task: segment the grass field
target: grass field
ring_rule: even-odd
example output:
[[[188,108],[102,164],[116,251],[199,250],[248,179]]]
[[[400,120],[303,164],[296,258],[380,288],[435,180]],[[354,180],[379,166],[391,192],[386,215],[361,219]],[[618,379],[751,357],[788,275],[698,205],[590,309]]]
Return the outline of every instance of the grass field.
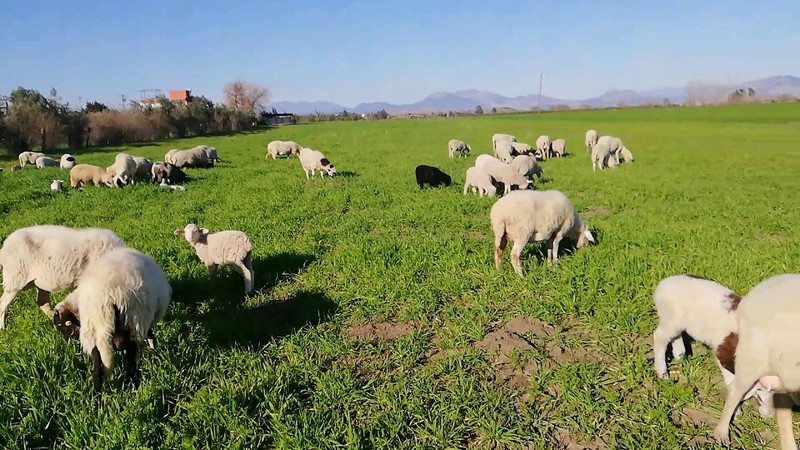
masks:
[[[800,196],[796,195],[800,162],[800,103],[727,107],[617,110],[292,126],[256,133],[132,147],[93,149],[77,155],[80,162],[110,165],[117,150],[161,160],[167,149],[205,143],[217,147],[224,162],[209,170],[191,170],[185,193],[143,184],[124,189],[91,188],[55,193],[48,190],[51,179],[69,177],[57,169],[9,171],[12,159],[0,160],[0,239],[20,227],[45,223],[109,228],[160,263],[172,281],[173,301],[167,318],[155,329],[161,349],[142,353],[143,384],[133,391],[117,367],[99,402],[92,395],[89,360],[74,342],[65,342],[35,306],[35,291],[26,291],[10,305],[7,329],[0,331],[0,448],[416,448],[580,448],[716,448],[709,438],[724,403],[724,386],[710,352],[695,344],[695,356],[670,365],[672,381],[655,380],[649,355],[656,320],[651,295],[655,284],[666,275],[689,272],[713,278],[742,294],[769,275],[800,270]],[[489,212],[494,200],[461,193],[465,172],[479,153],[491,153],[490,136],[504,131],[532,144],[540,133],[565,138],[570,157],[543,163],[546,182],[536,187],[566,192],[597,236],[599,245],[561,256],[558,266],[548,268],[535,244],[523,252],[524,279],[514,275],[506,256],[503,272],[495,272]],[[191,221],[212,230],[241,229],[254,240],[257,295],[244,299],[241,278],[228,268],[214,284],[186,241],[171,234]],[[306,181],[298,160],[264,160],[266,141],[287,138],[324,151],[343,176]],[[582,143],[587,128],[621,137],[637,159],[614,170],[593,173]],[[777,448],[775,421],[762,419],[751,401],[732,427],[735,448]],[[417,164],[437,165],[454,178],[450,188],[419,191],[412,175]],[[445,147],[451,137],[472,143],[473,156],[449,161]]]

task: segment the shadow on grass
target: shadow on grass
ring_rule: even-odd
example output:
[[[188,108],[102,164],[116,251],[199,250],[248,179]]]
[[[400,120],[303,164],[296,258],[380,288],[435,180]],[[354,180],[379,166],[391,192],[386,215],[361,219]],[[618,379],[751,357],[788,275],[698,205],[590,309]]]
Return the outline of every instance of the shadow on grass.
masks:
[[[530,241],[526,246],[521,255],[521,260],[532,257],[536,258],[540,263],[544,263],[546,259],[548,246],[547,241],[539,242]],[[564,237],[559,244],[558,256],[560,260],[565,257],[571,257],[577,250],[577,240],[566,237]],[[601,229],[589,227],[595,240],[595,244],[590,244],[590,246],[602,245],[603,233]],[[510,254],[510,250],[514,242],[509,242],[506,252]]]
[[[336,173],[336,177],[347,178],[351,178],[356,177],[359,175],[355,172],[349,171],[341,171],[343,172],[338,172]]]

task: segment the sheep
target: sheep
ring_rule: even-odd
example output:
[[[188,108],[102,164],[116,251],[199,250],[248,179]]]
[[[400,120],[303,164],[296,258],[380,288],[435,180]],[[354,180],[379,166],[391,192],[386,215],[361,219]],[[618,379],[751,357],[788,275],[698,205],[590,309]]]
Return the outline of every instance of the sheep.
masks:
[[[469,167],[466,172],[464,188],[463,194],[466,195],[470,187],[471,187],[474,193],[477,189],[477,192],[481,197],[485,195],[491,196],[495,196],[497,190],[495,186],[493,185],[491,176],[487,172],[480,168],[476,167]]]
[[[436,167],[424,165],[418,165],[415,169],[416,182],[421,190],[424,186],[424,184],[428,184],[431,188],[443,185],[449,187],[452,181],[451,177]]]
[[[77,188],[81,187],[85,184],[91,182],[96,186],[104,185],[110,187],[114,186],[115,182],[114,178],[103,168],[98,166],[86,164],[77,164],[70,171],[70,186],[73,188]]]
[[[619,163],[617,158],[615,158],[609,146],[609,142],[600,140],[592,149],[591,157],[592,168],[594,172],[598,168],[602,171],[606,166],[611,167],[617,167]]]
[[[76,163],[76,162],[75,158],[71,155],[69,154],[65,154],[61,156],[60,160],[60,164],[59,164],[61,169],[70,169],[74,167]]]
[[[485,171],[496,181],[504,184],[504,194],[511,192],[511,186],[514,185],[521,189],[527,189],[530,183],[517,169],[508,164],[504,164],[499,160],[489,155],[479,155],[476,159],[475,166]]]
[[[140,384],[141,375],[138,366],[139,345],[146,342],[155,349],[155,341],[152,329],[166,315],[171,299],[172,290],[164,272],[152,258],[136,250],[128,248],[117,248],[106,253],[89,264],[77,282],[77,288],[55,307],[53,322],[57,329],[67,338],[79,338],[83,352],[91,357],[93,386],[96,393],[102,392],[103,377],[108,377],[114,365],[114,350],[123,351],[125,367],[128,377],[136,387]]]
[[[513,157],[512,155],[514,150],[510,142],[501,141],[496,144],[495,150],[495,156],[500,159],[503,163],[508,164],[512,161]]]
[[[619,138],[613,136],[603,135],[598,140],[598,144],[604,144],[608,149],[609,153],[614,159],[615,165],[619,166],[619,156],[624,146],[622,142]]]
[[[168,179],[169,175],[168,163],[162,162],[156,162],[151,167],[151,182],[155,184],[160,184]]]
[[[40,156],[42,157],[37,158],[35,162],[36,168],[41,169],[47,167],[59,167],[59,161],[49,157],[45,156]]]
[[[50,189],[54,191],[61,191],[63,187],[63,181],[61,180],[52,180],[52,182],[50,186]]]
[[[564,139],[557,139],[552,141],[551,146],[551,150],[555,157],[563,157],[566,153],[566,144]]]
[[[11,167],[11,171],[17,171],[22,170],[22,166],[18,165],[14,165]]]
[[[271,155],[274,161],[278,155],[290,157],[293,153],[299,156],[300,152],[303,147],[294,141],[285,141],[275,140],[277,141],[272,141],[267,144],[267,152],[264,159],[268,159]]]
[[[497,133],[492,136],[492,149],[496,152],[497,143],[502,142],[516,142],[517,140],[515,136],[508,134],[501,133]]]
[[[39,307],[48,317],[52,316],[49,300],[51,292],[61,291],[73,288],[76,282],[89,262],[95,260],[112,249],[126,246],[125,242],[110,230],[95,228],[71,228],[53,225],[38,225],[16,230],[8,236],[0,249],[0,268],[3,274],[3,293],[0,299],[0,329],[5,328],[5,314],[7,308],[18,292],[32,285],[38,289],[37,302]]]
[[[543,173],[541,168],[536,161],[535,157],[527,155],[519,155],[514,157],[510,165],[518,171],[519,173],[527,178],[531,178],[535,175],[541,180]]]
[[[38,158],[46,156],[45,154],[40,152],[35,152],[27,151],[19,154],[18,159],[21,167],[25,168],[24,167],[29,164],[34,166]]]
[[[800,290],[800,274],[793,273],[773,276],[756,285],[739,303],[737,317],[739,331],[735,357],[735,377],[728,391],[721,418],[714,430],[714,437],[724,445],[730,443],[729,430],[731,421],[740,403],[753,386],[759,383],[765,388],[778,394],[774,399],[776,420],[782,449],[797,449],[792,429],[791,405],[797,401],[800,390],[800,351],[797,346],[800,341],[800,329],[797,324],[800,313],[800,305],[797,294]]]
[[[147,158],[138,156],[133,156],[132,158],[135,164],[134,175],[132,179],[134,182],[136,179],[141,180],[147,180],[151,177],[153,162]]]
[[[536,142],[536,149],[542,156],[545,160],[550,157],[551,147],[551,141],[548,135],[541,135]]]
[[[632,163],[634,159],[632,153],[628,148],[623,145],[623,147],[621,148],[619,153],[623,156],[625,162],[628,163]]]
[[[176,162],[174,158],[175,154],[181,151],[178,149],[171,149],[166,153],[164,157],[164,161],[168,163],[175,164]]]
[[[591,129],[586,132],[585,137],[585,145],[588,152],[591,152],[592,147],[597,144],[598,138],[598,134],[596,130]]]
[[[214,163],[208,156],[204,148],[200,147],[196,147],[188,150],[179,150],[165,155],[165,161],[175,165],[180,168],[206,168],[213,167]]]
[[[323,178],[326,171],[331,178],[337,173],[334,166],[325,156],[321,151],[308,148],[302,148],[299,152],[299,159],[307,179],[309,179],[309,172],[313,178],[316,170],[320,170],[320,177]]]
[[[117,153],[114,164],[106,168],[106,172],[114,178],[114,185],[117,185],[117,180],[123,180],[123,184],[127,184],[128,181],[132,181],[136,175],[137,165],[133,157],[125,153]]]
[[[208,229],[200,228],[195,224],[189,223],[184,228],[175,230],[174,235],[183,236],[193,246],[198,257],[207,268],[212,278],[216,277],[218,265],[228,265],[244,277],[245,293],[250,294],[253,290],[253,281],[255,276],[252,264],[252,244],[246,233],[239,231],[229,230],[210,233]]]
[[[495,265],[497,270],[501,269],[503,252],[510,239],[514,244],[511,253],[511,264],[518,275],[523,276],[520,260],[520,254],[527,243],[532,239],[536,242],[548,241],[548,260],[552,263],[557,263],[560,242],[565,236],[577,240],[577,249],[596,242],[590,230],[581,218],[566,195],[556,190],[546,191],[518,191],[512,192],[497,201],[493,206],[490,213],[492,228],[495,235]]]
[[[734,378],[734,354],[738,337],[737,310],[741,297],[726,287],[712,280],[695,275],[684,274],[666,277],[658,283],[653,294],[654,303],[659,317],[659,323],[653,335],[654,367],[657,377],[664,379],[669,377],[666,361],[666,348],[671,343],[673,359],[678,360],[685,356],[685,347],[681,336],[684,332],[694,339],[707,345],[715,352],[716,362],[722,374],[726,386],[730,386]],[[772,399],[770,393],[756,385],[748,394],[746,399],[757,393],[761,415],[768,418],[772,413]]]
[[[200,145],[191,150],[199,149],[203,152],[206,158],[212,162],[221,161],[221,160],[218,156],[217,150],[215,147],[211,147],[207,145]]]
[[[450,159],[454,159],[455,153],[459,153],[459,156],[468,156],[469,152],[471,151],[471,147],[467,144],[459,140],[453,139],[448,142],[448,154]]]
[[[534,149],[527,143],[511,142],[510,144],[512,148],[512,155],[516,156],[517,155],[523,155],[530,154],[534,153]]]

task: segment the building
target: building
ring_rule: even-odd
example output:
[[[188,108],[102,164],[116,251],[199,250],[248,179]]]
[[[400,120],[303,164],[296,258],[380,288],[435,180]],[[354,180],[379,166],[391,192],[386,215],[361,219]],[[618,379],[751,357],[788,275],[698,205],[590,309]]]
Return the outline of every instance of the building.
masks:
[[[169,93],[168,99],[173,102],[184,103],[189,103],[192,99],[190,90],[170,90]]]
[[[142,107],[158,108],[161,106],[158,100],[165,98],[160,89],[149,89],[141,91],[141,98],[137,101],[135,103]],[[174,103],[186,104],[192,101],[191,90],[180,89],[182,90],[169,90],[166,99]]]
[[[293,113],[280,113],[274,112],[270,113],[266,112],[262,112],[260,115],[261,122],[266,125],[272,126],[281,125],[292,125],[297,124]]]

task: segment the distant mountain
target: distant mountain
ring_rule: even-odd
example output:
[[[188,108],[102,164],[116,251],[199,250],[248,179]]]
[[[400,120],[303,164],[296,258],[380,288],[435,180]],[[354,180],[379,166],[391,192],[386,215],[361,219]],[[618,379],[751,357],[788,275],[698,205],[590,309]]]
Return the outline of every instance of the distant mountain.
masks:
[[[451,92],[440,92],[434,93],[414,103],[406,104],[395,104],[383,102],[362,103],[352,108],[329,102],[277,102],[270,106],[281,112],[292,112],[296,114],[310,114],[316,112],[328,114],[345,110],[360,113],[367,113],[384,110],[390,113],[424,112],[469,111],[480,105],[487,113],[491,108],[521,110],[530,110],[539,106],[539,96],[535,94],[513,97],[508,97],[488,91],[470,89]],[[683,103],[687,98],[686,87],[663,87],[638,91],[634,90],[611,90],[599,96],[582,100],[553,98],[545,95],[541,95],[541,109],[549,109],[557,105],[565,105],[573,108],[585,105],[596,107],[612,107],[622,103],[632,107],[654,102],[661,103],[665,98],[674,103]],[[755,90],[758,96],[775,96],[786,94],[800,96],[800,77],[784,75],[765,78],[727,87],[720,85],[720,89],[732,91],[741,87],[749,87]]]

